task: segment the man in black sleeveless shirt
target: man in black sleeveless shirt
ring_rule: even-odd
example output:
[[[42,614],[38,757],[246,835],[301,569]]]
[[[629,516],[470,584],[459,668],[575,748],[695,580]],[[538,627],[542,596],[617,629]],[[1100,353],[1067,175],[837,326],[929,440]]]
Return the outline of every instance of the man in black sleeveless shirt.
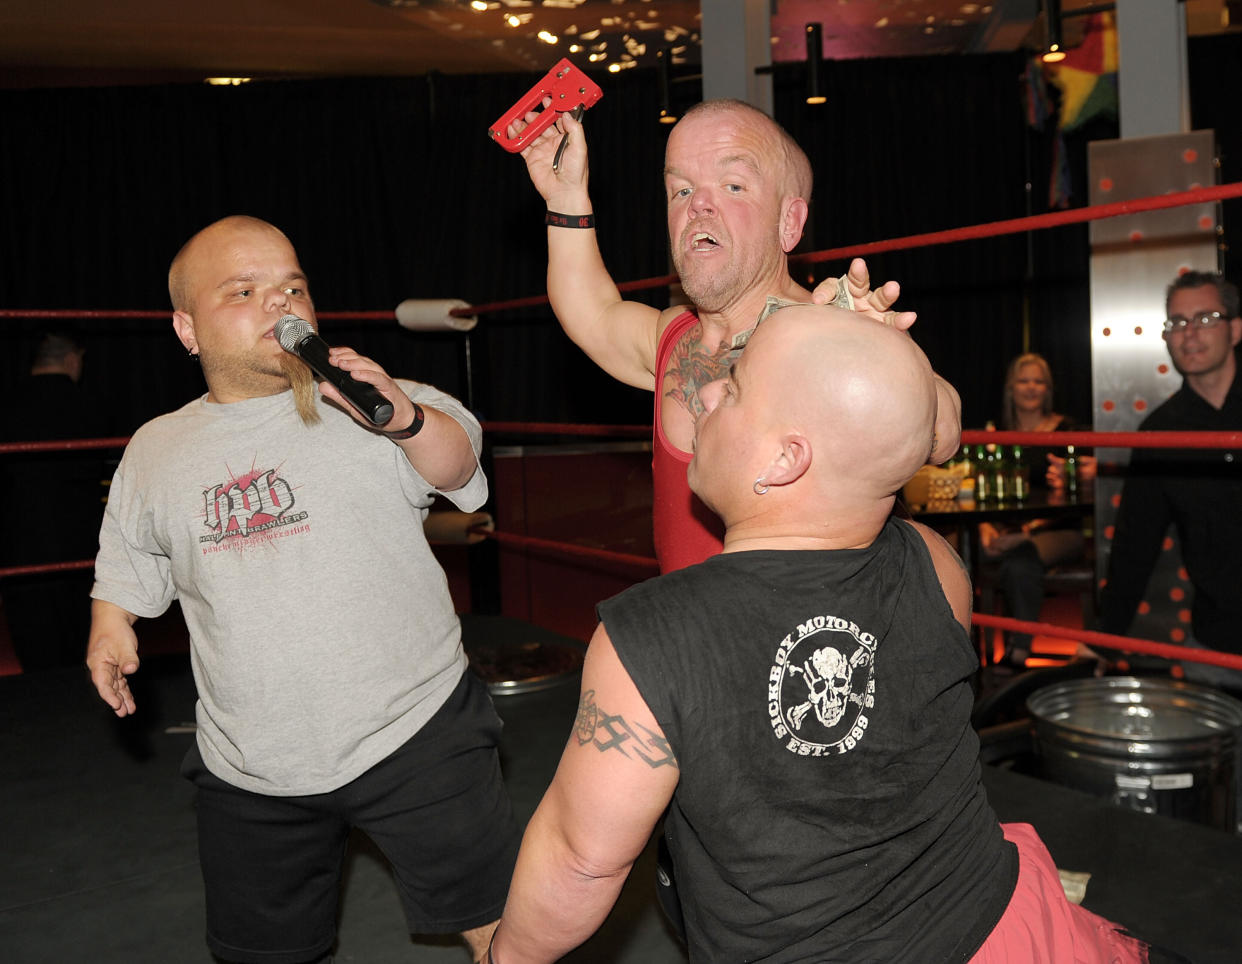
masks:
[[[952,550],[925,526],[889,518],[895,492],[926,461],[932,446],[936,391],[928,361],[905,334],[828,307],[800,306],[780,310],[761,326],[727,379],[704,388],[689,477],[692,490],[726,522],[724,552],[706,562],[637,586],[598,607],[601,621],[587,654],[577,723],[553,782],[527,830],[504,917],[485,962],[503,964],[554,961],[591,934],[602,921],[662,813],[682,900],[691,961],[856,962],[1144,961],[1146,949],[1102,919],[1066,901],[1050,858],[1030,826],[1000,826],[980,784],[977,738],[969,725],[976,658],[968,636],[971,596],[968,578]]]

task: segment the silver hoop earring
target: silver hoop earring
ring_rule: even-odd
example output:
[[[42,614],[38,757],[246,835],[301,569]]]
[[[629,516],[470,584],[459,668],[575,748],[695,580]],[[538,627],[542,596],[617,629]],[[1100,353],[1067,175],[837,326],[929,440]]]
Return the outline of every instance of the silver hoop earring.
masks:
[[[766,493],[769,487],[764,484],[765,480],[761,475],[753,484],[752,489],[756,495],[762,495]]]

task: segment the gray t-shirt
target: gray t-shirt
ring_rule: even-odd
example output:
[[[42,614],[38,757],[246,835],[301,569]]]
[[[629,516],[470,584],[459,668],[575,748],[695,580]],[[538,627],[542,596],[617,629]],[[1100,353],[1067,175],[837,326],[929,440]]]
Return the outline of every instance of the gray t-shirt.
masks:
[[[412,468],[400,447],[316,396],[323,422],[307,428],[294,411],[292,392],[223,405],[200,399],[144,425],[132,438],[113,480],[101,534],[93,594],[143,618],[158,616],[177,598],[189,629],[197,694],[198,744],[206,765],[217,777],[246,790],[277,796],[327,792],[353,780],[409,740],[446,700],[466,668],[457,620],[443,572],[427,544],[421,525],[437,491]],[[482,442],[479,424],[457,401],[429,386],[400,380],[401,389],[420,404],[448,413],[466,429],[477,457]],[[465,487],[442,494],[464,511],[476,509],[487,499],[487,481],[478,467]]]

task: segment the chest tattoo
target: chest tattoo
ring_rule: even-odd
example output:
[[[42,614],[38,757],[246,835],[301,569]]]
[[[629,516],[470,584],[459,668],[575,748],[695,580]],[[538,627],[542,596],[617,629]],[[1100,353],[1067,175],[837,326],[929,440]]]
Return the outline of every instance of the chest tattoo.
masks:
[[[685,410],[694,418],[701,414],[703,406],[699,398],[699,391],[702,386],[725,376],[743,349],[722,341],[713,346],[704,345],[702,325],[698,323],[679,339],[670,356],[663,378],[663,390],[666,397]]]

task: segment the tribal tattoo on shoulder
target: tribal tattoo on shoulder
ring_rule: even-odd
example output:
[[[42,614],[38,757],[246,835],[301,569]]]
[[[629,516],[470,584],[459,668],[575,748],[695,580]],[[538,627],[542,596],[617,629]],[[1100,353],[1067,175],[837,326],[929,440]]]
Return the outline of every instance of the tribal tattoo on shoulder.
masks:
[[[581,697],[575,723],[575,739],[580,747],[593,746],[601,753],[613,750],[630,759],[640,760],[653,769],[668,766],[679,769],[677,761],[667,740],[641,724],[633,724],[620,715],[609,714],[598,706],[594,690],[586,690]]]
[[[665,395],[696,418],[702,413],[703,407],[699,397],[699,388],[725,376],[742,351],[723,341],[710,351],[702,342],[702,327],[701,322],[688,331],[675,345],[663,378],[665,386]]]

